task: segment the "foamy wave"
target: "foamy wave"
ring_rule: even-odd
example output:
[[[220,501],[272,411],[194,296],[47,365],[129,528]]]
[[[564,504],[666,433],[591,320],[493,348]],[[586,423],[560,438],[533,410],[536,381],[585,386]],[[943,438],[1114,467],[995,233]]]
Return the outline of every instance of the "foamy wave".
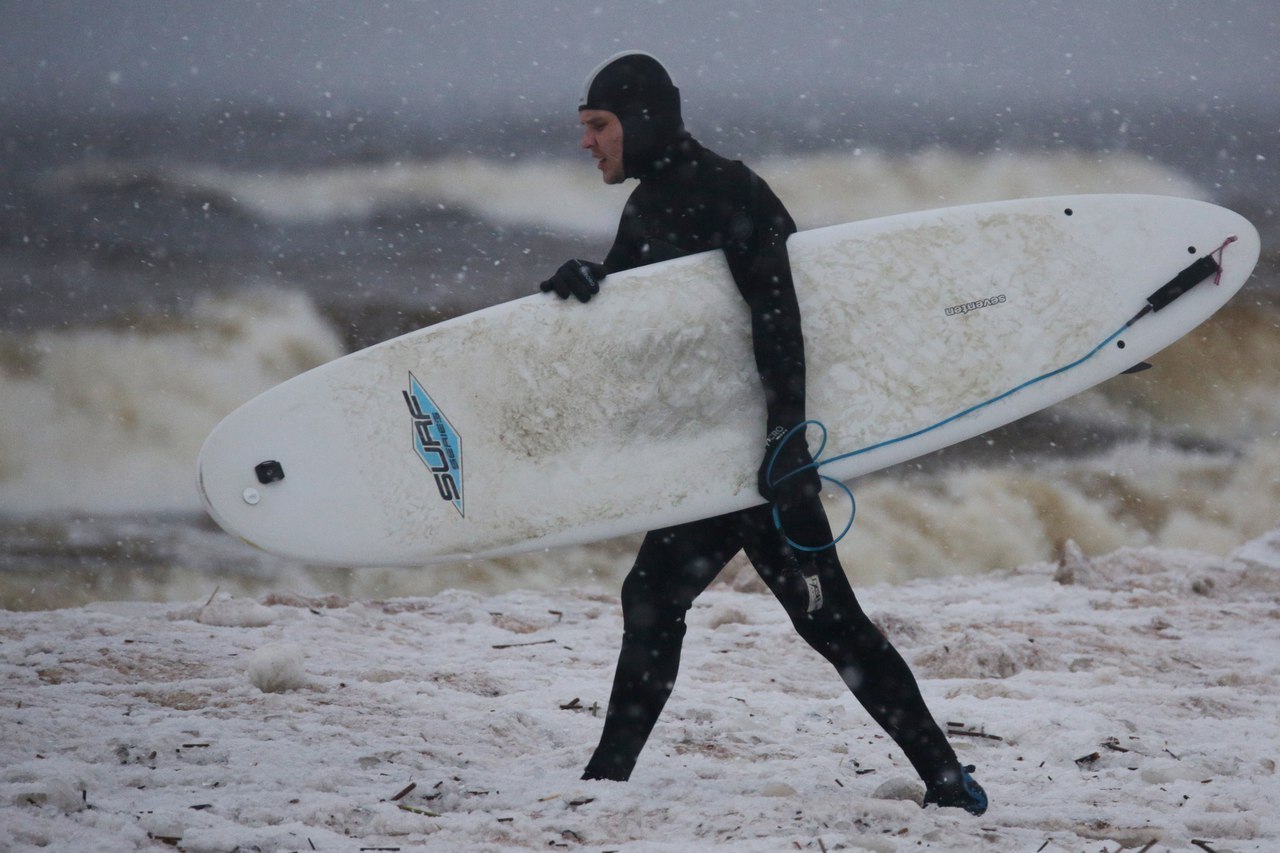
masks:
[[[1193,181],[1170,168],[1129,153],[1089,154],[1075,151],[1008,153],[978,156],[944,149],[933,149],[910,155],[892,155],[870,150],[765,159],[758,164],[758,170],[788,206],[801,229],[920,210],[998,200],[1093,192],[1129,192],[1204,198],[1206,193]]]
[[[1072,538],[1094,553],[1136,543],[1221,551],[1273,527],[1280,502],[1280,410],[1273,312],[1235,304],[1156,359],[1156,370],[1116,380],[1064,404],[1084,424],[1116,425],[1119,435],[1154,435],[1154,445],[1132,444],[1105,456],[1040,465],[975,465],[925,478],[895,470],[856,485],[861,509],[854,533],[840,547],[853,575],[891,579],[1017,565],[1046,558],[1061,539]],[[313,365],[341,355],[341,343],[305,296],[267,293],[203,303],[190,320],[155,331],[49,331],[0,341],[0,512],[199,510],[191,475],[195,456],[207,432],[241,401]],[[81,173],[82,180],[168,182],[169,191],[216,199],[258,217],[293,223],[367,217],[394,206],[457,206],[489,219],[583,234],[611,234],[626,190],[602,187],[589,162],[497,161],[455,158],[416,164],[361,166],[262,176],[199,168],[153,171],[146,177]],[[1030,154],[978,157],[932,150],[909,157],[866,152],[764,160],[757,165],[805,227],[951,204],[1020,196],[1123,190],[1201,197],[1200,189],[1171,170],[1130,155]],[[1170,450],[1160,440],[1168,434],[1219,439],[1241,454],[1208,456]],[[584,549],[581,564],[595,574],[606,551],[611,565],[625,563],[608,543]],[[537,562],[522,557],[514,574],[544,572]]]
[[[453,155],[430,161],[348,165],[297,172],[246,173],[198,165],[174,166],[121,163],[86,163],[60,171],[44,185],[53,191],[155,189],[193,204],[237,211],[253,218],[289,225],[366,219],[385,212],[406,209],[461,210],[491,222],[593,237],[611,236],[631,185],[605,187],[585,155],[576,160],[525,159],[497,160]],[[1202,198],[1204,191],[1176,171],[1135,155],[1121,153],[1094,155],[1077,152],[971,155],[938,148],[906,156],[860,151],[766,158],[753,163],[788,206],[802,228],[966,203],[1059,194],[1098,192],[1141,192]]]
[[[1273,437],[1253,444],[1241,454],[1192,454],[1163,447],[1130,444],[1098,457],[1048,462],[1032,467],[967,468],[930,476],[876,475],[854,485],[859,507],[853,531],[838,547],[846,568],[855,579],[897,581],[916,577],[961,574],[1048,560],[1068,538],[1093,555],[1128,546],[1187,548],[1225,555],[1241,543],[1274,528],[1280,503],[1280,441]],[[833,523],[846,517],[848,505],[837,497],[828,507]]]
[[[261,220],[287,225],[366,220],[381,213],[405,209],[463,210],[498,224],[538,226],[574,234],[612,233],[626,198],[625,189],[602,187],[589,164],[531,160],[503,162],[468,156],[454,156],[419,163],[355,164],[297,172],[246,173],[199,165],[172,166],[124,163],[86,163],[62,170],[43,184],[50,191],[126,191],[142,186],[199,205],[237,212]]]
[[[613,229],[626,197],[617,191],[601,192],[589,168],[569,169],[564,163],[531,161],[496,162],[473,157],[450,157],[429,162],[372,166],[348,166],[299,174],[246,175],[198,170],[191,177],[220,188],[255,215],[285,223],[365,218],[389,209],[424,207],[465,210],[496,223],[546,227],[558,230],[589,233]]]
[[[1133,377],[1120,377],[1099,387],[1095,393],[1127,423],[1158,431],[1192,434],[1224,441],[1246,441],[1265,436],[1276,437],[1280,428],[1280,360],[1276,352],[1279,340],[1280,317],[1274,307],[1252,303],[1238,297],[1198,328],[1151,359],[1156,368]]]
[[[56,510],[105,512],[188,511],[200,508],[193,481],[196,455],[205,436],[220,419],[246,399],[304,370],[341,355],[341,342],[304,295],[262,292],[251,296],[201,302],[190,318],[153,331],[90,330],[50,331],[0,338],[0,496],[0,512],[22,514]]]

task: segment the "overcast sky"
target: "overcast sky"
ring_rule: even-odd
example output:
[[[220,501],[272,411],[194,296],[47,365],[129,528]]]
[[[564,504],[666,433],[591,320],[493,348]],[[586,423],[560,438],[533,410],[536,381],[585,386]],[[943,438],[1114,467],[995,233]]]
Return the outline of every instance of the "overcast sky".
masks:
[[[0,103],[23,110],[60,110],[204,107],[213,99],[377,111],[398,107],[455,115],[488,111],[571,109],[587,70],[622,47],[650,49],[667,63],[689,101],[705,103],[721,98],[814,103],[817,108],[862,94],[897,95],[907,100],[1059,100],[1096,96],[1129,100],[1246,101],[1277,97],[1280,86],[1280,2],[1273,0],[1194,2],[1171,0],[998,2],[994,0],[866,2],[671,0],[541,0],[365,3],[361,0],[0,0]]]

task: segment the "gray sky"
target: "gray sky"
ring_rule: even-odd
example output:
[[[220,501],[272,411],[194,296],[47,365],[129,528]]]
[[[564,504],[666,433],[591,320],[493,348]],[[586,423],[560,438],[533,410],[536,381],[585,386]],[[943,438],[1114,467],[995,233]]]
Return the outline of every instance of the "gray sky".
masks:
[[[705,105],[727,96],[739,101],[813,103],[816,110],[848,102],[860,95],[895,95],[904,100],[1065,100],[1085,97],[1203,102],[1275,100],[1280,82],[1280,4],[1274,0],[1187,2],[1180,0],[1022,0],[909,0],[874,2],[659,0],[455,0],[451,2],[362,2],[358,0],[0,0],[1,104],[27,110],[103,110],[182,105],[202,109],[214,98],[244,103],[268,100],[287,106],[380,110],[401,107],[453,116],[486,111],[571,110],[584,74],[601,59],[622,48],[647,48],[668,63],[688,102]]]

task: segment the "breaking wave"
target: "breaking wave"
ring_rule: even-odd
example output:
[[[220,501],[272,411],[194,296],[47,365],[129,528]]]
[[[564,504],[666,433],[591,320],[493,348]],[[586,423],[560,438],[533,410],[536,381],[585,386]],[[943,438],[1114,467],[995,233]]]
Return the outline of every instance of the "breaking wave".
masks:
[[[200,504],[194,487],[195,457],[206,435],[223,416],[250,397],[302,371],[341,355],[339,339],[306,296],[294,293],[260,291],[229,299],[203,299],[189,317],[131,329],[99,328],[0,336],[0,469],[0,513],[198,511]]]
[[[855,578],[889,580],[1017,565],[1048,557],[1068,537],[1092,553],[1132,544],[1197,548],[1222,553],[1275,527],[1280,505],[1280,317],[1273,305],[1242,297],[1155,359],[1156,369],[1107,383],[1019,424],[945,452],[945,459],[911,462],[854,483],[860,513],[840,551]],[[303,292],[298,281],[313,268],[286,271],[285,285],[225,288],[221,296],[200,299],[184,316],[134,316],[132,322],[0,333],[0,515],[174,513],[201,517],[194,481],[195,456],[208,431],[237,405],[283,380],[342,354],[346,347],[333,320],[341,314],[344,334],[370,316],[369,296],[320,281]],[[189,209],[287,228],[318,226],[337,229],[386,217],[443,211],[478,221],[480,238],[507,225],[598,244],[611,238],[627,189],[603,187],[588,161],[457,156],[429,160],[254,172],[187,163],[99,161],[63,168],[44,177],[39,192],[70,202],[86,194],[167,199]],[[904,156],[868,150],[757,159],[751,163],[773,186],[804,228],[913,210],[1006,198],[1075,193],[1128,191],[1202,198],[1208,194],[1185,176],[1137,155],[1069,152],[972,155],[935,148]],[[573,583],[613,588],[630,558],[632,542],[397,575],[398,591],[424,592],[454,584],[489,590]],[[174,538],[172,565],[232,564],[241,559],[188,527]],[[451,258],[426,266],[402,272],[406,278],[452,280]],[[128,539],[129,523],[103,521],[95,537]],[[511,251],[518,261],[541,244],[523,240]],[[192,282],[175,278],[159,284],[187,294]],[[846,510],[837,497],[830,508],[835,520]],[[535,257],[539,270],[563,259]],[[64,548],[65,527],[48,534]]]
[[[626,187],[603,187],[588,163],[575,160],[513,159],[509,162],[457,154],[427,161],[340,165],[296,171],[247,172],[202,165],[92,161],[59,170],[44,181],[44,190],[58,193],[153,192],[197,206],[284,225],[360,221],[403,210],[464,211],[490,222],[593,236],[611,236],[628,191]],[[768,158],[752,163],[789,207],[802,229],[883,215],[990,200],[1090,192],[1138,192],[1203,198],[1203,192],[1186,176],[1127,152],[1097,155],[1078,152],[971,155],[943,149],[932,149],[907,156],[860,150]]]

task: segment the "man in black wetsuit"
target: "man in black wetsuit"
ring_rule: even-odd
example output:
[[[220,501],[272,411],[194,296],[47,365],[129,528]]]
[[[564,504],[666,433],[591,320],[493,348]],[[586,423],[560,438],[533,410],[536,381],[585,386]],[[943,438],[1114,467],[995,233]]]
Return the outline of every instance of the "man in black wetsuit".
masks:
[[[741,163],[725,159],[702,146],[683,128],[678,91],[660,62],[645,52],[624,52],[609,59],[589,75],[579,105],[584,147],[591,151],[606,183],[640,179],[623,212],[615,241],[602,264],[572,259],[541,285],[541,290],[587,303],[610,273],[708,250],[723,250],[736,285],[751,311],[755,360],[765,393],[767,411],[758,486],[765,505],[648,533],[622,589],[624,635],[602,736],[582,778],[627,781],[675,683],[689,606],[737,552],[744,550],[764,582],[783,605],[799,634],[834,666],[860,703],[897,743],[926,784],[925,804],[961,807],[976,815],[986,811],[987,796],[962,766],[928,710],[907,664],[861,609],[832,546],[815,551],[793,549],[774,522],[772,503],[791,542],[820,548],[833,538],[819,497],[820,482],[802,435],[783,440],[790,430],[805,421],[805,363],[801,319],[792,280],[786,242],[796,227],[784,206],[764,181]]]

